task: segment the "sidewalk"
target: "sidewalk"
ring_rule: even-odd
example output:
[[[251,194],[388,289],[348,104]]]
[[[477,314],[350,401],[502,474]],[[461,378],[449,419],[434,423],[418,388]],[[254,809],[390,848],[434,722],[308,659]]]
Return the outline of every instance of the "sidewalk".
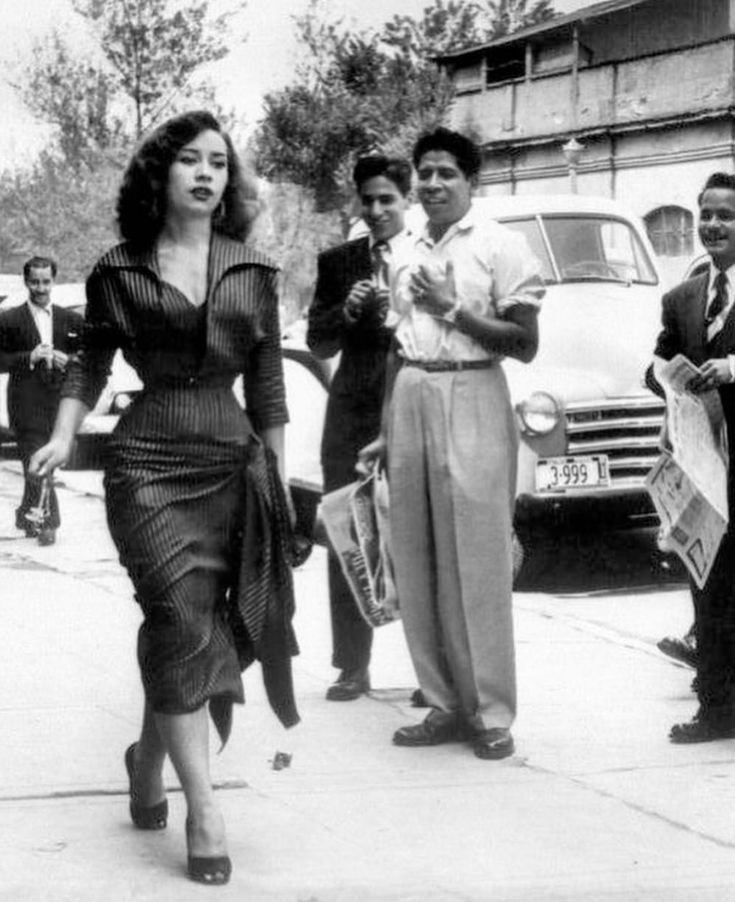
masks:
[[[215,889],[190,883],[184,874],[183,798],[170,771],[170,828],[151,835],[131,827],[122,754],[137,733],[142,701],[134,649],[138,614],[106,529],[97,481],[69,472],[61,493],[63,525],[57,545],[45,549],[10,528],[20,489],[19,467],[11,461],[0,466],[0,540],[4,649],[0,665],[0,897],[8,902],[187,902],[207,898],[259,902],[537,902],[545,900],[735,901],[735,741],[676,748],[665,739],[669,725],[694,713],[690,672],[656,653],[654,639],[687,626],[691,606],[686,591],[559,599],[540,593],[520,593],[515,600],[521,713],[514,731],[518,754],[502,762],[479,761],[461,744],[416,750],[393,747],[390,738],[395,728],[424,716],[408,704],[414,680],[399,623],[383,628],[376,635],[372,695],[351,703],[327,703],[323,695],[335,672],[330,669],[324,550],[318,548],[296,576],[300,654],[294,665],[302,725],[284,732],[265,702],[257,667],[245,672],[247,706],[236,710],[232,740],[212,762],[226,819],[234,874],[229,886]],[[274,771],[272,761],[279,751],[293,754],[291,767]]]

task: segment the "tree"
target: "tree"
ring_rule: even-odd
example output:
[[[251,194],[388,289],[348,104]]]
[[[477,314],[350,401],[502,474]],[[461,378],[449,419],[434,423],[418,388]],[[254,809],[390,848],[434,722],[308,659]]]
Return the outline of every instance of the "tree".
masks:
[[[122,122],[113,114],[115,87],[112,76],[91,59],[76,57],[56,30],[34,44],[32,56],[33,62],[24,69],[13,85],[26,106],[36,117],[57,127],[59,148],[65,160],[73,166],[90,161],[90,155],[103,151],[119,142],[123,128]]]
[[[0,260],[2,271],[17,272],[24,261],[34,254],[50,255],[59,261],[60,281],[82,281],[103,250],[115,242],[114,217],[115,193],[119,184],[122,161],[110,154],[95,160],[93,164],[80,162],[74,170],[53,150],[45,150],[30,169],[0,175],[0,209],[4,210],[0,222]]]
[[[118,87],[133,102],[136,137],[157,121],[181,98],[190,96],[193,90],[192,77],[195,71],[224,57],[233,38],[228,25],[237,10],[233,9],[214,18],[208,18],[208,1],[192,2],[182,8],[171,10],[169,0],[73,0],[75,10],[92,24],[103,52],[117,78]],[[240,2],[236,8],[243,9],[246,3]]]
[[[384,25],[381,37],[384,43],[397,48],[414,59],[424,59],[488,42],[523,28],[546,21],[555,15],[551,0],[489,0],[484,4],[459,0],[434,0],[433,4],[424,8],[421,18],[417,20],[410,16],[398,15]]]
[[[312,0],[306,14],[294,19],[303,58],[297,67],[295,83],[264,98],[264,114],[252,143],[258,170],[268,178],[290,180],[314,190],[318,209],[329,209],[343,205],[350,190],[349,173],[355,157],[379,148],[407,156],[419,132],[440,124],[449,110],[452,94],[450,83],[431,57],[484,42],[516,28],[546,20],[553,15],[550,0],[490,0],[484,4],[459,0],[434,0],[418,21],[408,16],[395,16],[378,32],[349,30],[342,20],[331,17],[324,0]]]
[[[343,204],[348,191],[351,163],[355,156],[384,146],[390,140],[396,141],[410,123],[414,131],[439,121],[451,98],[447,80],[436,67],[418,64],[407,55],[386,47],[377,33],[348,31],[341,20],[331,20],[319,0],[312,0],[309,11],[294,21],[304,56],[296,69],[296,83],[264,97],[264,115],[253,141],[254,156],[260,173],[271,179],[289,180],[314,190],[318,209],[333,209]]]

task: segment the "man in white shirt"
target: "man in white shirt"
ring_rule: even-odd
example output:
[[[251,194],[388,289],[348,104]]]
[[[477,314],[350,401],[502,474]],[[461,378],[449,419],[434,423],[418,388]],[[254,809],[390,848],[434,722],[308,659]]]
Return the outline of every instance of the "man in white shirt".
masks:
[[[729,451],[728,484],[729,523],[705,587],[700,589],[690,580],[695,615],[698,712],[691,721],[673,725],[668,738],[674,743],[685,744],[735,737],[735,314],[735,175],[719,172],[710,176],[699,197],[699,236],[712,261],[708,271],[681,284],[665,295],[662,302],[662,325],[654,355],[667,361],[681,353],[700,369],[701,375],[692,380],[688,388],[695,392],[718,391],[724,411]],[[649,387],[663,395],[651,366],[645,374]]]
[[[407,641],[423,695],[431,709],[424,722],[399,729],[392,739],[399,746],[424,746],[467,739],[480,759],[501,759],[515,751],[510,729],[517,711],[512,613],[512,527],[518,435],[501,361],[507,355],[528,363],[535,355],[538,341],[537,314],[544,288],[538,264],[521,235],[485,218],[472,206],[472,193],[480,168],[480,151],[467,137],[444,128],[420,138],[413,153],[419,199],[429,219],[426,228],[397,263],[392,305],[397,318],[398,364],[386,406],[383,435],[360,453],[365,467],[387,451],[390,492],[390,528],[395,576]]]
[[[76,347],[83,325],[83,318],[77,313],[54,306],[50,300],[57,269],[55,261],[45,257],[33,257],[24,264],[23,274],[29,297],[25,304],[0,313],[0,372],[9,372],[7,401],[10,426],[15,432],[25,476],[23,499],[16,511],[16,527],[25,531],[27,536],[37,536],[41,545],[53,544],[59,523],[58,501],[52,484],[45,486],[36,478],[29,478],[27,472],[28,463],[33,453],[48,441],[53,427],[68,356]]]

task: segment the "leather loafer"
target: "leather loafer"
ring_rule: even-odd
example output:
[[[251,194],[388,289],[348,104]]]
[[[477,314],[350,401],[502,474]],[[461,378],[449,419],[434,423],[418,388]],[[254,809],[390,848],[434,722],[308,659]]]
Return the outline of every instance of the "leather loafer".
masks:
[[[357,699],[362,695],[370,691],[370,683],[369,676],[365,674],[359,675],[348,675],[343,673],[337,681],[327,689],[326,700],[339,701],[348,701]]]
[[[669,734],[670,742],[677,744],[689,744],[735,738],[735,721],[731,719],[720,719],[695,717],[691,721],[673,725]]]
[[[38,544],[42,546],[49,546],[54,544],[56,540],[56,530],[49,528],[43,528],[38,534]]]
[[[514,754],[514,742],[510,731],[505,728],[491,728],[477,733],[473,738],[473,746],[474,754],[479,758],[489,760],[499,760]]]
[[[445,716],[430,715],[421,723],[400,728],[393,734],[393,741],[394,745],[412,747],[431,746],[454,741],[461,741],[464,737],[457,718],[449,715]]]

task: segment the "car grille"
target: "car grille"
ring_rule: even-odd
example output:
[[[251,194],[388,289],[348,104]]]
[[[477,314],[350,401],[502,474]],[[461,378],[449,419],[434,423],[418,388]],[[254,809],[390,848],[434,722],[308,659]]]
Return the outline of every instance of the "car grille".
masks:
[[[616,489],[641,488],[648,472],[659,455],[658,445],[665,407],[663,400],[652,395],[633,398],[622,398],[591,404],[582,402],[569,404],[566,409],[567,454],[574,455],[605,454],[609,460],[611,488]]]

